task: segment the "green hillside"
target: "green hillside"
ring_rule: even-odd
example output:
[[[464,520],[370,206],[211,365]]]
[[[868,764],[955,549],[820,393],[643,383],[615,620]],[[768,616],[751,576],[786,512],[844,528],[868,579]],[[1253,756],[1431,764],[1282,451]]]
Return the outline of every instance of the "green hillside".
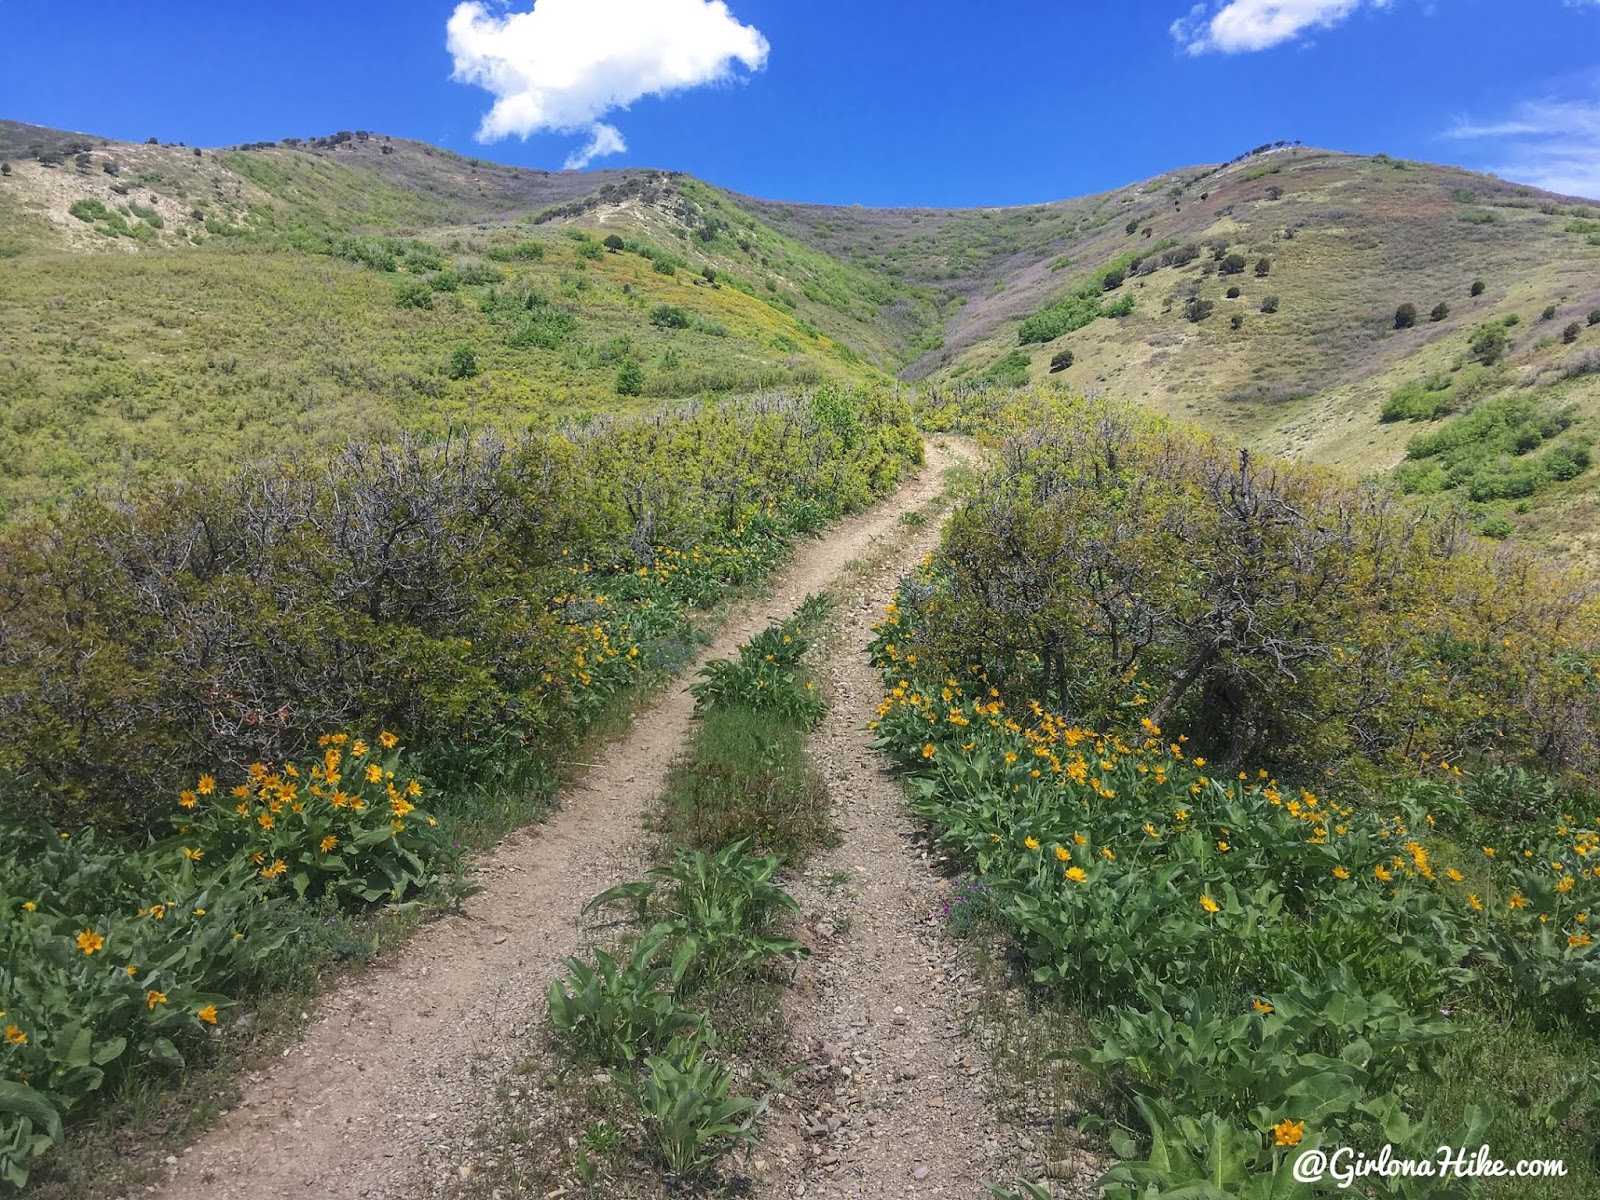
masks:
[[[183,148],[114,146],[92,150],[89,165],[18,160],[0,180],[6,254],[0,263],[0,503],[13,512],[57,499],[77,488],[194,471],[289,451],[333,447],[352,437],[545,422],[685,397],[753,392],[780,385],[880,376],[852,347],[805,319],[812,310],[835,315],[825,302],[757,298],[753,284],[718,274],[708,255],[625,228],[614,249],[576,223],[532,220],[571,194],[571,177],[546,186],[537,172],[483,171],[456,157],[407,144],[374,167],[322,152],[278,148],[195,155]]]
[[[501,166],[366,131],[224,149],[137,145],[0,122],[0,273],[0,407],[0,503],[26,508],[90,484],[366,434],[545,419],[657,399],[758,390],[775,384],[891,374],[941,390],[1051,381],[1183,417],[1259,448],[1364,474],[1398,469],[1406,489],[1463,507],[1486,533],[1517,532],[1578,561],[1600,554],[1589,446],[1600,403],[1600,204],[1553,196],[1454,168],[1281,145],[1093,196],[1025,207],[960,210],[843,208],[754,199],[666,170],[546,172]]]

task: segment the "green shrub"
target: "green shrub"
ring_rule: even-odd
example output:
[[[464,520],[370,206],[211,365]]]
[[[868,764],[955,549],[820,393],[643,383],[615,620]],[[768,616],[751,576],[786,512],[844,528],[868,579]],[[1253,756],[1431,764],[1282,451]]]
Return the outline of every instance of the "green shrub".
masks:
[[[1236,285],[1231,285],[1226,292],[1227,299],[1236,299],[1240,297],[1242,293],[1240,287]]]
[[[85,198],[74,202],[69,206],[68,213],[81,221],[88,223],[106,219],[112,215],[111,210],[107,209],[102,201],[92,198]]]
[[[1271,258],[1263,257],[1255,264],[1255,275],[1259,278],[1265,278],[1270,274],[1272,266]]]
[[[1576,342],[1581,334],[1582,328],[1578,322],[1574,321],[1569,324],[1564,330],[1562,336],[1563,343],[1568,344],[1572,344]]]
[[[828,388],[802,397],[723,405],[581,430],[523,435],[513,447],[491,435],[383,445],[354,443],[321,463],[263,464],[116,502],[85,497],[66,512],[15,521],[0,534],[0,592],[6,596],[5,653],[0,660],[0,808],[138,827],[174,784],[219,761],[290,761],[327,727],[368,722],[453,745],[479,740],[506,721],[530,736],[557,743],[634,674],[626,607],[592,609],[579,563],[616,564],[624,583],[603,585],[614,597],[672,595],[675,606],[714,599],[726,585],[768,569],[782,545],[781,526],[762,513],[827,496],[838,511],[859,508],[890,486],[919,448],[905,405],[881,394]],[[663,565],[663,575],[629,583],[643,554]],[[823,421],[817,405],[838,409],[849,425]],[[612,649],[601,654],[597,625]],[[704,561],[685,557],[703,544]]]
[[[1248,266],[1248,261],[1243,254],[1235,252],[1228,255],[1220,260],[1218,272],[1224,276],[1242,274]]]
[[[1587,324],[1592,327],[1600,324],[1600,307],[1589,312],[1587,320]]]
[[[571,312],[546,305],[511,315],[508,319],[511,328],[506,342],[513,348],[554,350],[560,348],[577,328],[577,319]]]
[[[1562,769],[1583,769],[1600,720],[1600,696],[1593,692],[1548,727],[1540,716],[1600,658],[1600,609],[1574,593],[1576,579],[1534,569],[1524,558],[1487,556],[1448,535],[1448,526],[1317,471],[1242,459],[1193,433],[1152,423],[1126,407],[1102,404],[1055,405],[1034,394],[1026,431],[1016,432],[985,480],[982,504],[969,504],[950,519],[912,646],[885,638],[936,677],[969,678],[968,645],[980,645],[992,685],[1097,723],[1116,724],[1134,697],[1145,696],[1142,716],[1191,736],[1200,752],[1228,763],[1267,757],[1321,774],[1359,756],[1402,771],[1415,766],[1418,744],[1458,747],[1492,711],[1498,733],[1482,750],[1505,760],[1540,760]],[[1506,462],[1496,494],[1517,493],[1518,463],[1560,434],[1572,418],[1519,399],[1489,401],[1409,445],[1409,467],[1431,457],[1463,487]],[[1588,614],[1568,634],[1584,651],[1571,654],[1545,638],[1577,608]],[[1518,667],[1509,670],[1498,624],[1514,610]],[[1288,677],[1275,657],[1290,629],[1299,649]],[[1125,638],[1139,628],[1138,673],[1130,675]],[[1447,621],[1452,649],[1441,667],[1438,631]],[[1117,622],[1097,619],[1108,594],[1116,596]],[[1477,607],[1477,596],[1496,595],[1493,611]]]
[[[644,369],[637,359],[629,358],[622,362],[616,377],[615,390],[619,396],[638,396],[643,394],[645,381]]]
[[[1110,305],[1103,303],[1104,293],[1117,287],[1125,280],[1132,263],[1145,261],[1148,255],[1168,250],[1173,243],[1159,243],[1148,252],[1130,251],[1114,259],[1087,281],[1057,302],[1025,319],[1019,329],[1019,344],[1025,345],[1048,342],[1085,326],[1098,318],[1123,316],[1133,311],[1134,297],[1128,292]]]
[[[1484,281],[1480,280],[1474,280],[1470,287],[1470,295],[1473,297],[1481,296],[1486,290],[1486,285]]]
[[[1209,318],[1214,309],[1214,303],[1198,296],[1191,296],[1185,302],[1183,312],[1185,319],[1193,323],[1199,323]]]
[[[1432,309],[1429,320],[1435,323],[1445,320],[1450,314],[1450,308],[1447,302],[1441,301]]]
[[[1050,360],[1050,373],[1057,373],[1071,367],[1075,361],[1074,352],[1070,349],[1064,349],[1054,354]]]
[[[1415,325],[1417,317],[1417,307],[1413,304],[1408,302],[1400,305],[1395,312],[1393,327],[1397,330],[1409,328]]]
[[[1260,311],[1265,314],[1272,314],[1277,312],[1279,308],[1279,298],[1275,295],[1270,295],[1262,299],[1260,307]]]
[[[1501,361],[1510,346],[1505,324],[1497,322],[1480,326],[1474,331],[1469,340],[1469,348],[1473,356],[1481,363],[1490,367]]]
[[[476,353],[470,346],[458,346],[453,350],[448,370],[449,378],[456,380],[462,380],[474,378],[480,373]]]
[[[434,290],[425,280],[407,280],[397,285],[394,296],[394,306],[403,309],[409,308],[432,311]]]
[[[1541,313],[1540,320],[1546,322],[1554,319],[1558,310],[1558,306],[1553,303],[1546,306]]]
[[[668,329],[687,329],[692,323],[691,315],[681,307],[667,303],[659,303],[653,308],[650,318],[651,324],[659,328]]]
[[[1005,387],[1021,387],[1027,384],[1032,363],[1031,358],[1026,352],[1019,349],[1011,351],[989,367],[984,377],[997,385]]]

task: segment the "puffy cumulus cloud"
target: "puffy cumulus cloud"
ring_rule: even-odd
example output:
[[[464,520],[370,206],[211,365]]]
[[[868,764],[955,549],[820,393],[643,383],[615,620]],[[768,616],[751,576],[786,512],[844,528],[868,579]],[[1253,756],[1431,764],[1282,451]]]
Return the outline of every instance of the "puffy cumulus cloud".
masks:
[[[736,20],[724,0],[535,0],[530,11],[497,13],[476,0],[458,4],[447,24],[447,47],[454,60],[454,79],[484,88],[496,98],[481,124],[477,137],[484,142],[539,132],[589,133],[588,145],[568,158],[567,167],[582,167],[596,158],[627,149],[621,132],[600,118],[645,96],[662,96],[732,78],[738,64],[753,72],[764,66],[770,47],[761,32]]]
[[[1347,18],[1366,2],[1377,8],[1387,8],[1391,0],[1229,0],[1219,8],[1205,3],[1198,3],[1188,14],[1170,26],[1172,35],[1188,53],[1195,55],[1211,52],[1234,53],[1264,50],[1295,39],[1308,30],[1331,27]]]
[[[1463,118],[1445,133],[1448,138],[1484,146],[1479,155],[1484,169],[1511,181],[1525,183],[1561,194],[1600,199],[1600,77],[1596,78],[1592,96],[1585,98],[1548,98],[1524,102],[1500,119],[1479,122]]]
[[[569,155],[564,164],[565,169],[582,169],[597,158],[626,151],[626,143],[620,131],[613,126],[602,122],[597,122],[591,128],[591,136],[589,142],[581,149]]]

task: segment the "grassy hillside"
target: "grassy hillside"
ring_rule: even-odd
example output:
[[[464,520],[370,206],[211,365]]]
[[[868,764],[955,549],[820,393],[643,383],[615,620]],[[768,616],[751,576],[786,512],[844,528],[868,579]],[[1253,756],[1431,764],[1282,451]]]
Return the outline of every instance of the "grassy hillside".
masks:
[[[1600,411],[1600,239],[1600,206],[1445,167],[1281,145],[1089,197],[1033,206],[964,210],[839,208],[753,199],[665,170],[547,172],[505,167],[366,131],[219,150],[127,144],[0,122],[0,308],[3,312],[0,502],[25,506],[96,478],[188,466],[206,454],[249,455],[283,443],[323,444],[342,436],[619,406],[616,375],[632,360],[644,375],[624,388],[666,398],[885,371],[940,387],[1047,381],[1145,404],[1267,450],[1363,473],[1397,469],[1409,489],[1464,508],[1485,532],[1526,536],[1580,562],[1600,558],[1600,509],[1587,448]],[[429,245],[420,276],[503,277],[438,293],[431,311],[394,307],[411,256],[402,247],[392,276],[350,237],[410,238]],[[531,334],[485,299],[488,286],[536,291],[562,329]],[[461,346],[478,357],[477,377],[449,377]],[[683,307],[689,322],[648,323],[659,303]],[[602,258],[567,233],[624,242]],[[547,248],[543,261],[504,257],[523,241]],[[181,422],[195,451],[170,435]]]
[[[790,307],[758,299],[674,251],[630,236],[617,250],[575,225],[531,224],[515,205],[570,196],[572,175],[546,189],[537,172],[487,172],[479,196],[471,162],[411,146],[378,158],[381,168],[288,148],[195,155],[183,148],[118,146],[91,152],[91,169],[18,160],[0,180],[0,419],[0,505],[13,512],[49,502],[83,486],[214,469],[214,464],[340,444],[348,438],[543,421],[679,398],[877,375],[849,346],[829,338]],[[92,167],[106,154],[147,181],[117,193],[127,175]]]
[[[1054,224],[1079,231],[1050,236],[1016,230],[1017,211],[992,217],[1002,248],[972,267],[980,284],[946,328],[946,346],[913,364],[908,372],[939,384],[1056,380],[1183,417],[1270,451],[1363,473],[1395,468],[1413,440],[1487,401],[1527,404],[1569,444],[1584,443],[1600,421],[1600,327],[1587,324],[1600,299],[1600,205],[1545,194],[1446,167],[1287,148],[1094,198],[1092,222],[1064,214]],[[1515,528],[1578,560],[1594,558],[1594,471],[1479,503],[1459,469],[1445,499],[1473,503],[1475,518],[1491,533]],[[1035,314],[1065,315],[1078,294],[1133,307],[1122,317],[1043,322],[1043,341]],[[1499,323],[1507,343],[1487,364],[1471,344],[1478,329]],[[1425,414],[1392,398],[1431,385],[1443,402]],[[1527,466],[1514,440],[1495,469],[1503,475]],[[1414,323],[1396,329],[1397,309],[1408,303],[1416,309]],[[952,218],[942,228],[946,241],[966,227]]]

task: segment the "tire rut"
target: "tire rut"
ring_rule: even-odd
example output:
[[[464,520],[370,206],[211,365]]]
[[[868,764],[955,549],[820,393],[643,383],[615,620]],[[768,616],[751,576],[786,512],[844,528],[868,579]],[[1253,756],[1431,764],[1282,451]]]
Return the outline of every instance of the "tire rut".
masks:
[[[807,1065],[797,1078],[799,1097],[772,1120],[762,1150],[765,1198],[974,1197],[988,1194],[982,1180],[1009,1178],[1018,1164],[1015,1140],[1005,1136],[983,1094],[984,1056],[968,1034],[963,1006],[982,989],[966,976],[955,948],[941,935],[948,881],[931,868],[902,790],[866,729],[882,696],[881,680],[865,656],[872,629],[900,573],[938,543],[937,527],[925,531],[847,600],[824,671],[829,687],[829,711],[810,748],[828,783],[843,840],[836,850],[816,858],[794,890],[803,907],[816,954],[801,967],[789,1003],[793,1048]]]

